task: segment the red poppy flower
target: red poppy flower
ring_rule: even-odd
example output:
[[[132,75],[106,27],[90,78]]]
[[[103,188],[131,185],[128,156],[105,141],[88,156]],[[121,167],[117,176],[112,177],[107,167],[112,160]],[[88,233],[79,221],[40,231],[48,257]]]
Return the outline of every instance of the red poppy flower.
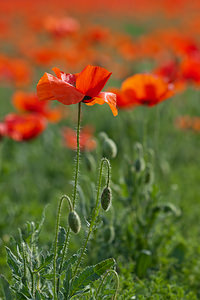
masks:
[[[184,130],[188,130],[188,129],[192,130],[196,132],[200,132],[200,118],[198,117],[192,117],[185,115],[187,116],[180,116],[177,118],[176,118],[175,122],[175,126],[179,129]]]
[[[46,127],[46,122],[45,118],[38,114],[17,115],[17,114],[12,113],[12,114],[7,115],[3,123],[5,127],[4,130],[4,135],[9,137],[13,139],[13,140],[20,141],[29,140],[36,137],[41,133],[43,132]]]
[[[86,126],[81,130],[80,135],[80,149],[84,151],[86,150],[91,151],[95,149],[96,147],[96,142],[93,137],[93,130],[91,127],[87,126]],[[77,143],[76,132],[70,128],[67,128],[67,127],[63,129],[63,132],[64,142],[67,147],[74,150],[77,148]]]
[[[61,118],[61,111],[58,109],[50,109],[48,106],[49,102],[47,101],[40,101],[35,93],[29,93],[18,91],[14,93],[13,98],[13,103],[16,108],[20,111],[25,112],[33,112],[38,113],[42,115],[52,122],[56,122],[60,120]]]
[[[173,95],[173,86],[174,85],[166,83],[162,77],[159,77],[152,74],[136,74],[126,79],[122,84],[121,91],[124,93],[128,94],[129,99],[130,103],[138,105],[143,105],[152,106],[157,104],[160,102],[165,100]]]
[[[174,89],[176,92],[180,91],[180,92],[184,90],[185,86],[185,82],[184,82],[183,78],[181,78],[180,66],[178,62],[174,60],[173,60],[166,62],[161,65],[156,69],[154,71],[155,74],[163,78],[166,82],[171,83],[173,83],[174,87]]]
[[[53,68],[56,75],[56,77],[48,73],[45,73],[38,83],[37,88],[37,92],[39,100],[57,100],[65,105],[69,105],[78,103],[82,101],[88,105],[94,105],[95,103],[102,104],[107,103],[110,107],[112,111],[115,116],[117,115],[116,102],[116,95],[112,93],[101,92],[111,74],[106,69],[99,67],[88,65],[80,73],[76,74],[67,74],[61,71],[57,68]]]
[[[45,20],[44,22],[44,26],[46,30],[54,36],[57,37],[64,37],[72,34],[77,32],[79,30],[80,26],[80,25],[76,19],[70,17],[66,17],[59,19],[52,16],[48,16]]]
[[[112,92],[116,94],[116,99],[117,107],[119,107],[121,109],[128,109],[132,107],[137,105],[133,100],[135,99],[132,97],[132,93],[131,90],[128,89],[123,91],[119,89],[111,89],[111,93]]]
[[[188,58],[184,60],[183,61],[181,65],[181,72],[182,76],[185,80],[190,81],[196,84],[196,85],[200,86],[200,59]]]

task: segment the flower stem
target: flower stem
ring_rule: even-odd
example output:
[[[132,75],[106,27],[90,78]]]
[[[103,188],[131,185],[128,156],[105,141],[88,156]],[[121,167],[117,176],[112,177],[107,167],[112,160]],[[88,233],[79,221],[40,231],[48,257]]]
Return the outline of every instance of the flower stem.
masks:
[[[105,275],[102,280],[97,291],[96,296],[95,298],[98,299],[97,297],[102,287],[105,280],[111,272],[112,273],[113,273],[115,277],[116,285],[115,293],[112,299],[115,300],[117,299],[117,294],[119,287],[119,278],[117,272],[114,270],[109,270]]]
[[[76,167],[75,176],[74,185],[73,202],[72,201],[73,207],[74,208],[75,206],[77,190],[78,179],[79,167],[80,150],[80,143],[79,139],[80,135],[80,125],[81,109],[81,102],[79,102],[78,109],[78,115],[77,132],[77,150]]]
[[[57,289],[57,295],[59,291],[60,280],[60,276],[62,271],[64,260],[66,256],[67,245],[68,245],[70,234],[70,229],[68,226],[68,228],[65,240],[64,246],[62,252],[62,256],[60,265],[58,273]]]
[[[58,299],[57,298],[56,285],[57,274],[56,276],[56,267],[57,253],[57,249],[58,237],[59,227],[61,212],[62,205],[64,198],[65,197],[61,197],[58,208],[57,216],[56,221],[56,230],[55,237],[54,254],[53,266],[54,282],[54,291],[53,289],[54,296],[54,300]]]
[[[71,201],[69,197],[65,195],[63,195],[60,200],[58,208],[57,216],[56,221],[56,230],[55,237],[54,252],[53,265],[54,283],[54,291],[53,289],[54,295],[54,300],[58,299],[57,298],[57,292],[56,285],[57,277],[56,266],[57,256],[58,240],[58,236],[59,228],[61,213],[62,205],[65,198],[68,202],[71,211],[73,207],[72,206]]]
[[[78,269],[78,268],[80,264],[89,240],[91,234],[97,217],[99,212],[99,207],[100,207],[99,203],[99,199],[101,186],[102,174],[104,163],[108,164],[107,165],[108,170],[107,183],[108,185],[110,178],[110,164],[108,160],[109,159],[103,158],[101,160],[99,175],[98,186],[96,201],[95,207],[93,211],[92,218],[92,220],[91,220],[88,232],[85,242],[82,248],[80,256],[76,265],[73,277],[75,277],[77,273]]]

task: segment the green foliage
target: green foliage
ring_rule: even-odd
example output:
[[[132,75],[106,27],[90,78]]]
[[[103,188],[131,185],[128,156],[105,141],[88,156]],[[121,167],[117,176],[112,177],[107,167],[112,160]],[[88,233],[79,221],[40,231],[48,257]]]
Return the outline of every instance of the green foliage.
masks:
[[[23,235],[20,231],[20,242],[15,244],[13,251],[6,247],[7,253],[7,261],[9,266],[12,271],[12,281],[9,283],[2,274],[1,278],[2,288],[5,299],[52,299],[53,291],[53,260],[54,254],[52,251],[52,247],[47,251],[41,250],[38,241],[38,235],[34,234],[40,228],[33,223],[27,223]],[[61,275],[59,295],[59,299],[69,299],[74,298],[74,296],[86,294],[90,291],[92,282],[101,279],[101,276],[107,271],[115,267],[115,263],[114,259],[107,259],[93,266],[88,266],[81,271],[74,277],[74,268],[81,253],[78,253],[65,260],[62,270]],[[64,242],[66,235],[64,228],[60,227],[58,242],[57,271],[59,270]],[[61,247],[61,241],[63,242]]]

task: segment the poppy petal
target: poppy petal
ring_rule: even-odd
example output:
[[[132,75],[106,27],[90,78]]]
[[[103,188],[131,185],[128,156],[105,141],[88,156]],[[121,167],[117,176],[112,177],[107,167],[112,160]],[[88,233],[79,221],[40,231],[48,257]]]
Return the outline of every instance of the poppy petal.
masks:
[[[113,93],[107,92],[103,92],[98,95],[98,96],[93,98],[91,102],[86,103],[86,105],[91,105],[98,104],[103,105],[101,104],[107,103],[110,107],[114,116],[117,116],[118,112],[117,108],[116,107],[116,95]]]
[[[37,93],[39,100],[57,100],[62,103],[66,105],[69,105],[79,103],[84,97],[84,95],[75,88],[75,87],[68,83],[48,73],[45,73],[41,79],[39,81],[37,85]]]
[[[76,82],[76,88],[84,94],[91,97],[96,97],[101,91],[105,85],[112,73],[101,67],[88,65],[77,75]]]
[[[66,73],[62,72],[59,68],[55,67],[53,68],[52,69],[56,75],[57,77],[58,78],[74,86],[75,88],[76,82],[76,75],[68,73]]]

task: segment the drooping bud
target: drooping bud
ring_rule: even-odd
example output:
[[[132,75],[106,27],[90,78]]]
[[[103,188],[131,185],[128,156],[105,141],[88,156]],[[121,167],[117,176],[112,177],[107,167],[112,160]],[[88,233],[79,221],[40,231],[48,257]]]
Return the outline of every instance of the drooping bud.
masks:
[[[143,158],[141,157],[137,159],[136,160],[134,164],[134,165],[136,172],[140,172],[144,171],[145,167],[145,162]]]
[[[103,210],[108,211],[111,205],[112,201],[112,192],[110,188],[111,187],[105,187],[101,195],[101,205],[103,209]]]
[[[137,142],[134,144],[134,148],[140,158],[141,157],[143,156],[143,147],[141,143]]]
[[[79,232],[81,228],[81,222],[78,214],[74,211],[70,211],[69,215],[68,216],[68,222],[69,226],[71,229],[75,234],[79,233]]]
[[[104,156],[109,159],[114,158],[116,157],[117,153],[117,147],[115,143],[112,139],[108,138],[104,140],[103,147],[103,156]]]
[[[108,135],[104,132],[103,131],[99,133],[99,137],[100,141],[104,142],[107,138],[108,140]]]

